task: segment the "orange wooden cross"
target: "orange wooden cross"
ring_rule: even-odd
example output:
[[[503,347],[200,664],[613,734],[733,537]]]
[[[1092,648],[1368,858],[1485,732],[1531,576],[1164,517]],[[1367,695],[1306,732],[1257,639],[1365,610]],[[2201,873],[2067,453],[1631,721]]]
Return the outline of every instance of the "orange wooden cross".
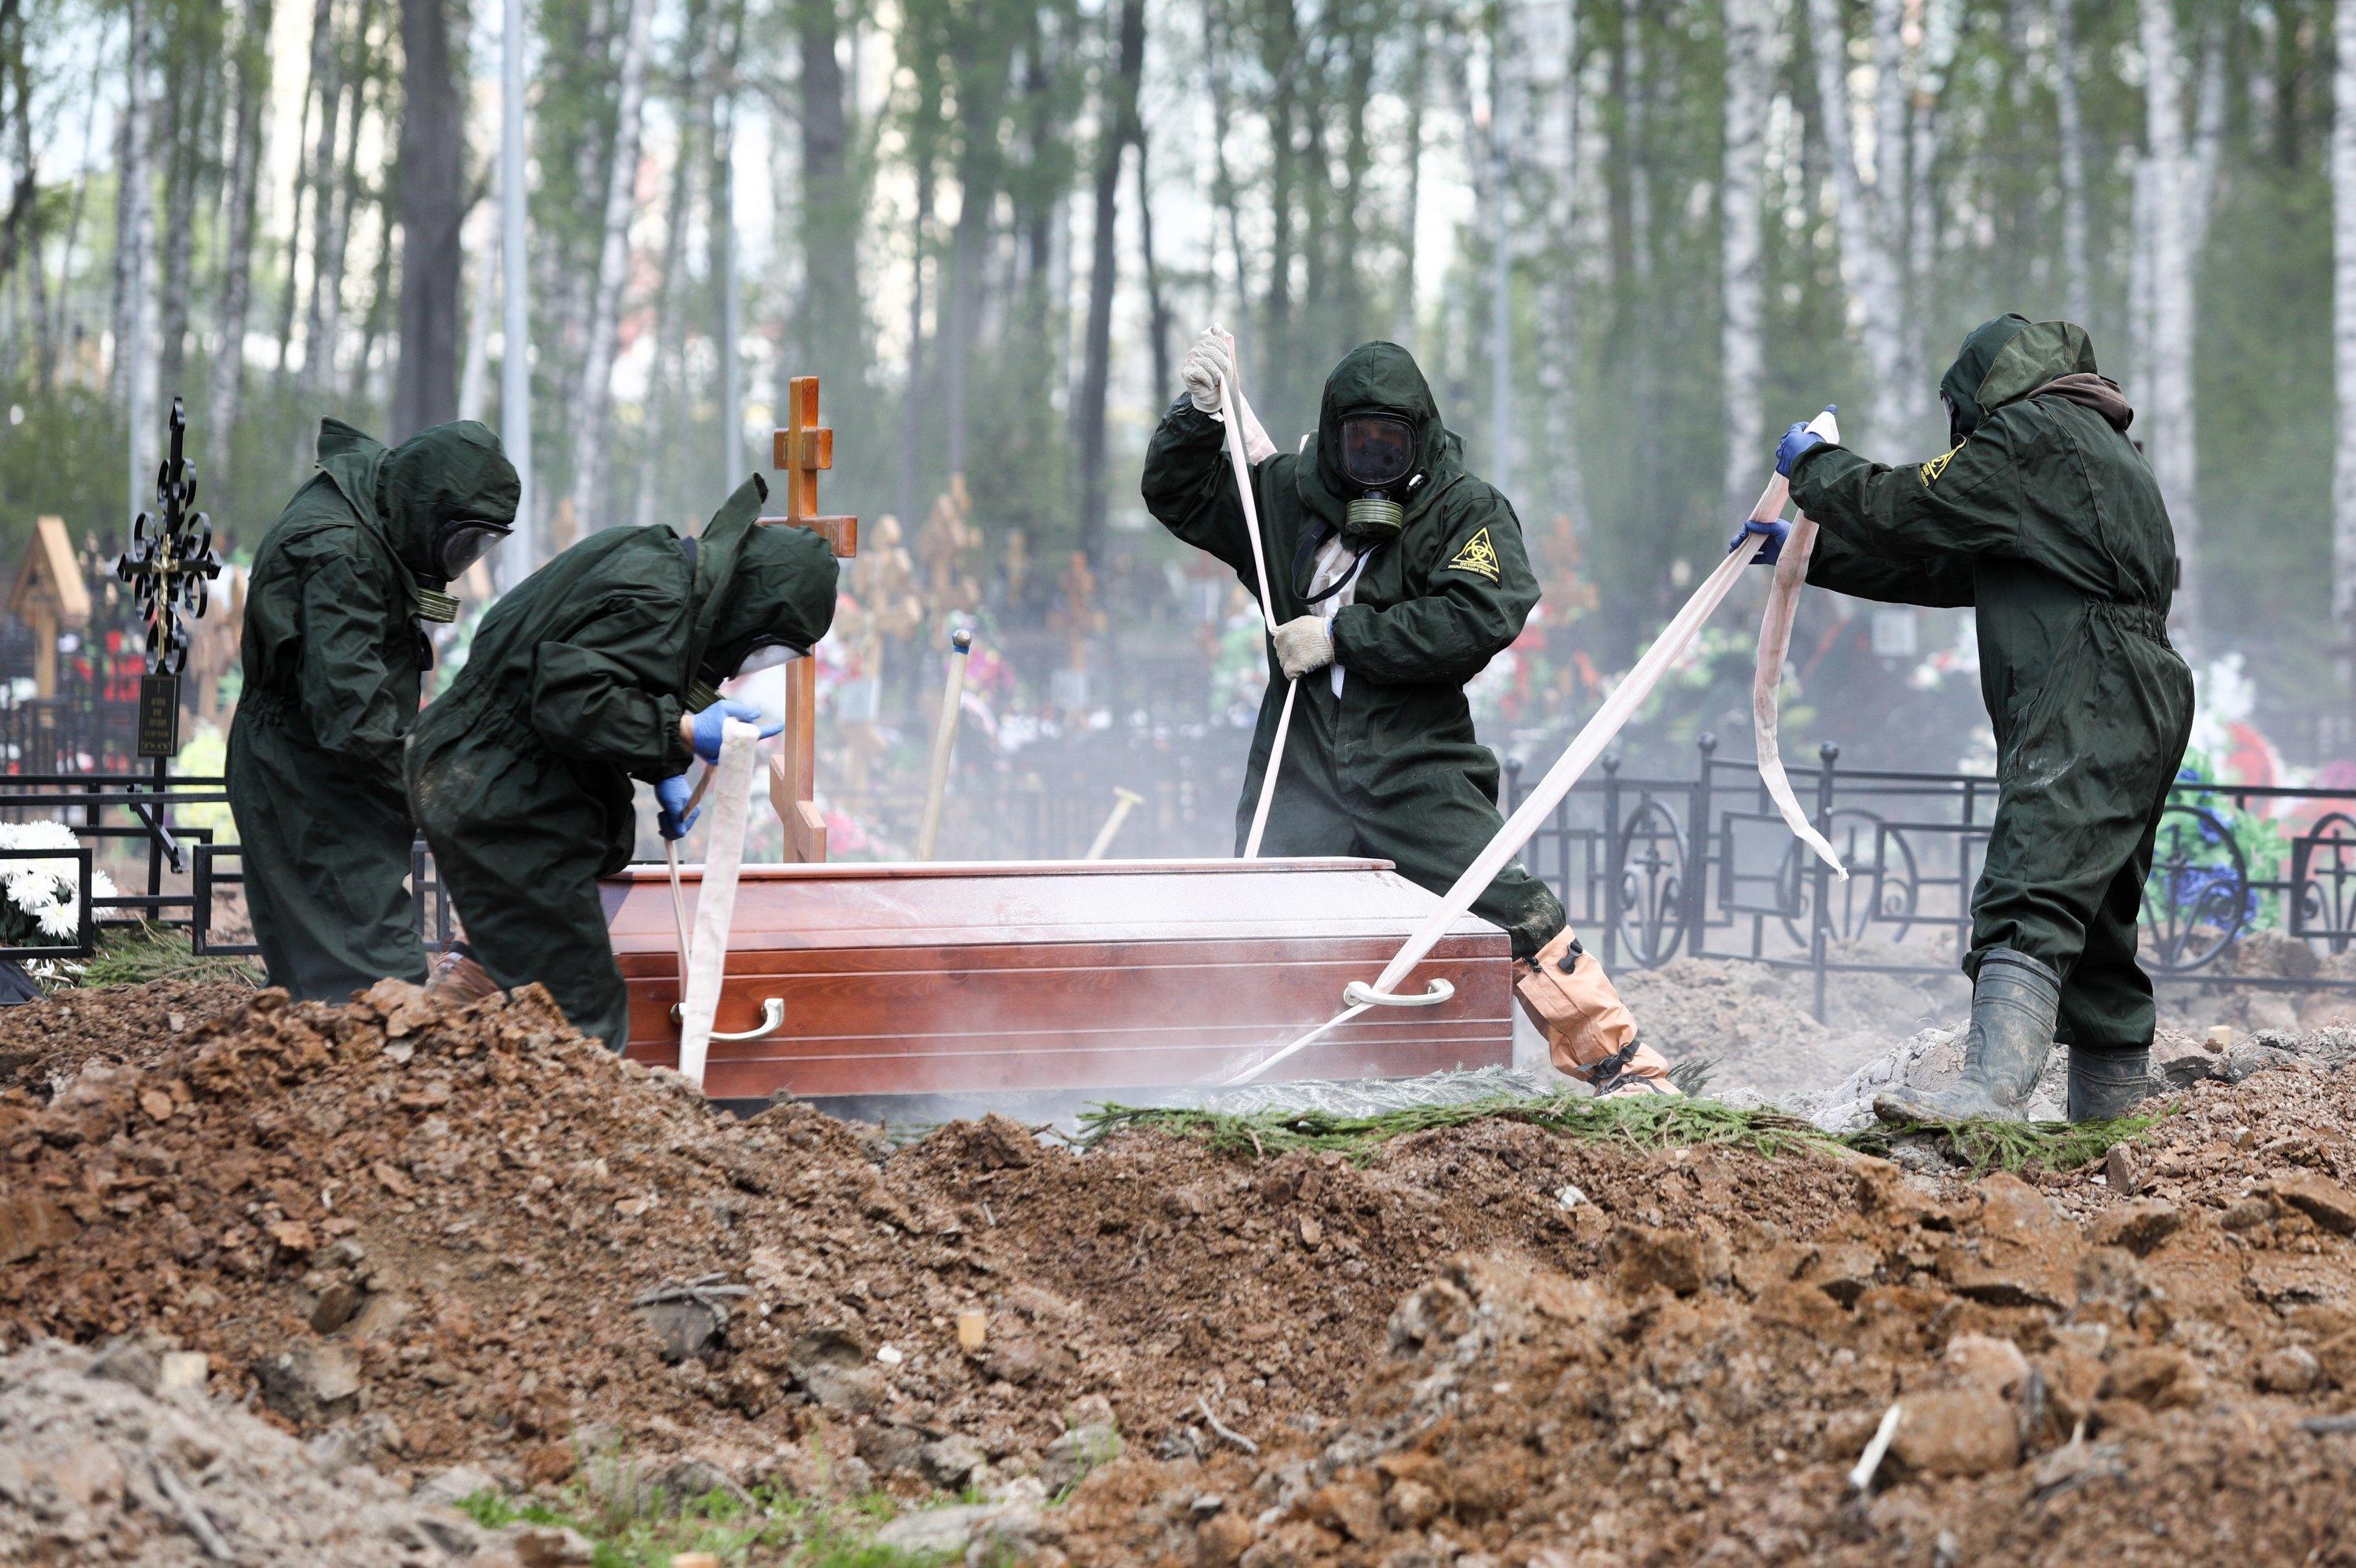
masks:
[[[789,379],[786,425],[773,433],[773,466],[786,473],[786,516],[758,519],[764,525],[807,527],[825,538],[838,560],[857,555],[858,519],[851,517],[824,517],[818,514],[818,474],[832,467],[834,432],[819,423],[819,379],[812,375]],[[786,859],[790,862],[820,863],[828,859],[827,829],[815,804],[815,658],[803,658],[787,667],[784,752],[770,763],[769,793],[784,828]]]

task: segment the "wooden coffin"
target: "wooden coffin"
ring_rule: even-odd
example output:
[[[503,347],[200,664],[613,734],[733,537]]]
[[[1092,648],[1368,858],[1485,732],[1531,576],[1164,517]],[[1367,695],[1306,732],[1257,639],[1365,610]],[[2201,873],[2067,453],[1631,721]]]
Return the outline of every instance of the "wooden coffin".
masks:
[[[781,1088],[800,1098],[1070,1093],[1215,1083],[1340,1011],[1347,983],[1372,980],[1436,901],[1378,860],[1331,859],[768,865],[744,869],[714,1034],[756,1030],[771,998],[781,1004],[783,1023],[758,1038],[712,1042],[704,1088],[715,1101],[759,1102]],[[1511,1061],[1512,1007],[1509,939],[1496,927],[1469,915],[1454,926],[1411,980],[1418,994],[1437,976],[1452,982],[1456,995],[1439,1007],[1376,1009],[1285,1061],[1270,1078],[1400,1076]],[[667,869],[637,865],[605,885],[607,922],[631,997],[630,1058],[675,1067],[680,964]],[[684,870],[691,921],[701,869]]]

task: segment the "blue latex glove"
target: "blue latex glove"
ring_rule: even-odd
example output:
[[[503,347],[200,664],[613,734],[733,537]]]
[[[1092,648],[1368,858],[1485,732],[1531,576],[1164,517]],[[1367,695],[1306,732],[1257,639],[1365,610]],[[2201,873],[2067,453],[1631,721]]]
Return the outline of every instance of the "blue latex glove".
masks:
[[[683,838],[701,814],[700,806],[689,809],[692,792],[687,775],[680,774],[659,782],[654,787],[659,805],[659,829],[662,837],[674,841]]]
[[[723,699],[698,712],[693,719],[693,752],[698,758],[709,763],[716,763],[719,759],[725,720],[733,719],[759,726],[760,738],[766,739],[781,732],[783,722],[765,723],[762,711],[756,705],[736,699]]]
[[[1776,452],[1775,473],[1789,479],[1795,463],[1805,453],[1826,443],[1824,438],[1807,428],[1806,421],[1797,421],[1789,427],[1779,443]]]
[[[1790,524],[1781,519],[1761,521],[1745,518],[1729,544],[1728,554],[1733,554],[1752,535],[1762,536],[1767,541],[1751,561],[1752,565],[1774,566],[1780,559],[1780,552],[1789,536]]]

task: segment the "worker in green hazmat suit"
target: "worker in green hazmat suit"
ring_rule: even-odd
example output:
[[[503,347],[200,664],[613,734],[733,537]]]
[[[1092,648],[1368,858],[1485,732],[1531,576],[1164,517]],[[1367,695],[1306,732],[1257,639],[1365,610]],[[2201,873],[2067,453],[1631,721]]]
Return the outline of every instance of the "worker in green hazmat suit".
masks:
[[[1443,893],[1501,830],[1496,757],[1477,741],[1463,687],[1518,635],[1539,596],[1514,510],[1504,496],[1464,468],[1462,441],[1446,427],[1413,357],[1393,343],[1365,343],[1345,356],[1324,385],[1318,431],[1294,453],[1278,453],[1237,389],[1233,338],[1214,327],[1187,354],[1184,389],[1151,439],[1141,486],[1148,507],[1174,535],[1224,560],[1255,593],[1259,578],[1219,414],[1222,385],[1234,391],[1263,539],[1273,626],[1269,674],[1237,811],[1237,850],[1244,847],[1267,767],[1280,767],[1261,851],[1269,856],[1363,855],[1389,859],[1410,881]],[[1516,860],[1505,868],[1472,907],[1509,933],[1517,965],[1517,992],[1560,1069],[1613,1093],[1675,1093],[1664,1059],[1643,1042],[1596,957],[1577,944],[1557,897]],[[1300,684],[1282,759],[1269,757],[1288,678]]]
[[[1893,1089],[1879,1102],[1884,1115],[1907,1120],[2019,1115],[2057,1037],[2069,1050],[2069,1115],[2075,1120],[2119,1115],[2147,1093],[2155,1017],[2151,983],[2136,961],[2138,917],[2158,824],[2187,742],[2194,706],[2191,677],[2166,635],[2178,564],[2170,521],[2149,465],[2126,435],[2134,413],[2115,383],[2099,374],[2088,335],[2077,325],[2005,315],[1974,329],[1940,386],[1951,419],[1951,450],[1926,462],[1884,467],[1793,426],[1777,451],[1795,504],[1822,528],[1807,581],[1872,600],[1975,610],[1984,699],[1997,739],[1999,795],[1982,873],[1973,894],[1971,947],[1962,965],[1976,982],[1964,1076],[1952,1089]]]
[[[491,431],[475,421],[440,424],[391,449],[337,419],[325,419],[317,440],[317,472],[297,491],[258,549],[248,587],[242,634],[243,688],[228,740],[226,784],[240,837],[246,901],[271,981],[301,999],[339,1000],[385,976],[423,981],[427,971],[407,886],[414,833],[402,783],[402,745],[417,716],[431,649],[420,623],[452,621],[457,603],[442,591],[510,529],[519,493],[518,477]]]
[[[716,761],[724,719],[759,719],[757,708],[718,699],[720,682],[806,654],[832,623],[838,566],[823,537],[808,528],[755,524],[767,487],[755,475],[730,496],[697,538],[683,539],[663,525],[607,528],[573,546],[511,591],[481,619],[464,670],[420,721],[408,751],[409,797],[466,933],[435,986],[454,999],[535,981],[545,985],[575,1027],[619,1051],[627,1044],[627,995],[607,933],[597,881],[630,861],[637,834],[632,779],[656,786],[660,832],[675,840],[693,823],[685,773],[692,756]]]

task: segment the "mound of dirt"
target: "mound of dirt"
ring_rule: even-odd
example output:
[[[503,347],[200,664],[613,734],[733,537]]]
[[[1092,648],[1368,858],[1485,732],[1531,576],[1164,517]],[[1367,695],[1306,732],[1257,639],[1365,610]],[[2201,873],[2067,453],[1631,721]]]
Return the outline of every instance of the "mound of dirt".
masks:
[[[791,1104],[741,1123],[716,1116],[678,1076],[620,1061],[573,1034],[539,992],[444,1014],[412,987],[390,982],[348,1008],[289,1004],[277,992],[123,1061],[88,1063],[45,1104],[20,1089],[0,1099],[0,1335],[90,1341],[152,1328],[213,1356],[220,1381],[300,1433],[337,1426],[394,1473],[480,1458],[513,1476],[562,1477],[567,1439],[586,1427],[714,1457],[741,1479],[776,1474],[797,1485],[967,1484],[979,1466],[1027,1469],[1086,1412],[1103,1407],[1133,1439],[1178,1438],[1208,1392],[1230,1421],[1266,1431],[1291,1414],[1341,1410],[1396,1299],[1467,1243],[1508,1250],[1563,1269],[1590,1266],[1612,1211],[1681,1225],[1737,1204],[1802,1230],[1832,1221],[1846,1205],[1851,1180],[1834,1165],[1714,1151],[1661,1160],[1496,1122],[1394,1143],[1365,1168],[1303,1157],[1244,1166],[1160,1135],[1128,1136],[1081,1157],[1000,1118],[950,1126],[894,1155],[880,1138]],[[960,1347],[958,1315],[985,1314],[983,1344]]]
[[[338,1467],[243,1412],[209,1400],[193,1384],[166,1392],[165,1372],[154,1352],[124,1344],[98,1354],[50,1342],[0,1359],[0,1560],[13,1563],[102,1563],[149,1568],[189,1568],[207,1562],[322,1563],[375,1568],[467,1562],[480,1568],[515,1563],[514,1555],[447,1505],[412,1499],[365,1468]]]
[[[1232,1447],[1206,1461],[1119,1461],[1082,1486],[1064,1520],[1078,1560],[1433,1563],[1477,1560],[1589,1564],[1779,1562],[2134,1562],[2340,1560],[2356,1546],[2343,1477],[2356,1453],[2356,1078],[2291,1069],[2196,1088],[2151,1147],[2034,1184],[2011,1176],[1934,1186],[1873,1161],[1857,1167],[1853,1211],[1805,1236],[1730,1211],[1725,1226],[1664,1227],[1615,1220],[1591,1268],[1558,1272],[1491,1253],[1462,1255],[1399,1305],[1362,1388],[1339,1423],[1248,1456]],[[1894,1407],[1894,1440],[1860,1490],[1848,1477]]]
[[[176,1037],[253,999],[253,988],[232,982],[165,979],[130,987],[65,992],[0,1010],[0,1090],[22,1083],[42,1092],[92,1061],[118,1061],[155,1059]]]
[[[1854,1156],[1601,1145],[1496,1119],[1397,1138],[1369,1157],[1229,1155],[1159,1133],[1131,1133],[1079,1155],[1000,1117],[953,1125],[905,1147],[790,1104],[740,1123],[718,1116],[677,1075],[625,1063],[574,1034],[537,990],[451,1012],[391,982],[346,1008],[291,1004],[273,991],[213,1021],[155,1036],[0,1093],[0,1342],[149,1336],[209,1355],[216,1391],[397,1486],[462,1461],[511,1483],[552,1485],[618,1446],[638,1464],[813,1491],[958,1491],[1031,1473],[1052,1493],[1119,1449],[1048,1521],[1075,1560],[1234,1562],[1640,1562],[2203,1556],[2222,1532],[2261,1554],[2343,1552],[2337,1478],[2356,1454],[2356,1080],[2334,1035],[2220,1051],[2151,1137],[2084,1168],[2037,1178],[1933,1179]],[[1844,1478],[1893,1404],[1896,1441],[1862,1499]]]

